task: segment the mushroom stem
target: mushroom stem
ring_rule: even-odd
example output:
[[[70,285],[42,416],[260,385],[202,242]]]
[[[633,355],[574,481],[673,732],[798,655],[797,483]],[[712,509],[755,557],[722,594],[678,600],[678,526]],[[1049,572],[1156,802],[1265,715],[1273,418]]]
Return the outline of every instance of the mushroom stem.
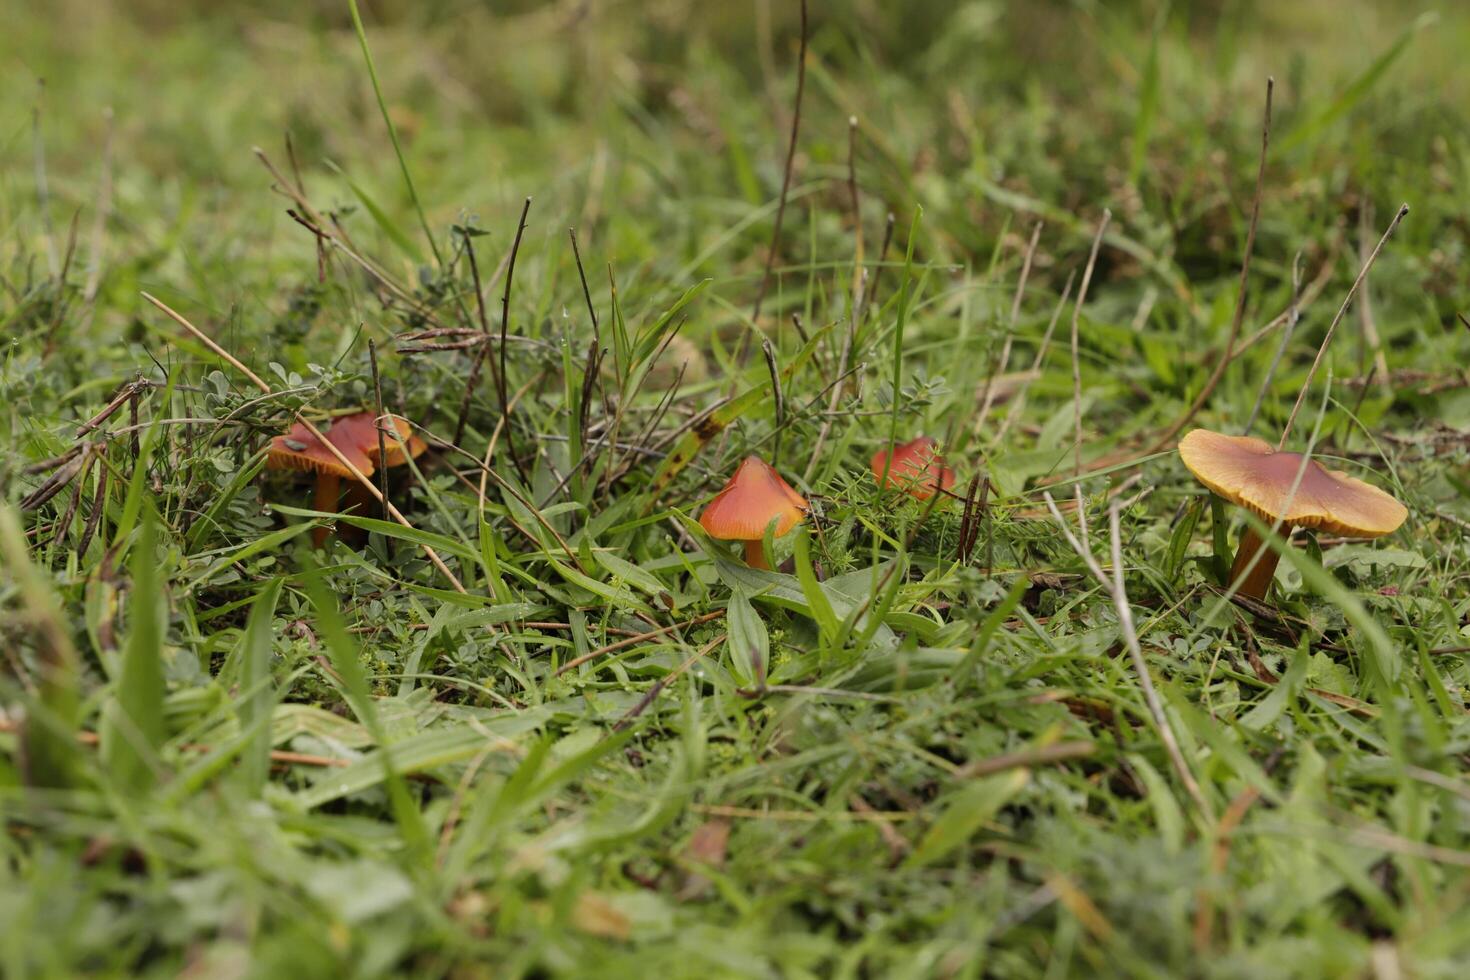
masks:
[[[1240,540],[1228,582],[1236,587],[1236,594],[1259,600],[1264,600],[1279,562],[1279,555],[1276,550],[1266,547],[1263,539],[1253,528],[1247,527]],[[1284,543],[1290,536],[1294,527],[1290,524],[1283,524],[1278,534]],[[1257,560],[1254,556],[1265,549]]]
[[[326,513],[334,513],[338,510],[339,492],[339,477],[335,474],[322,472],[318,474],[313,501],[313,510]],[[316,547],[320,548],[324,546],[329,534],[329,528],[324,525],[315,528],[312,533],[313,542]]]
[[[751,567],[769,571],[770,567],[765,558],[762,539],[744,541],[745,561]]]

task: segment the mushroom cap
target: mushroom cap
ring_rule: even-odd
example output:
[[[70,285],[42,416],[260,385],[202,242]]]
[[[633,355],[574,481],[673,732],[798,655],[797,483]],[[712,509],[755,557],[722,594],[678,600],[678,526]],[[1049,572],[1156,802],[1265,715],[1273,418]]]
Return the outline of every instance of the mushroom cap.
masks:
[[[944,466],[936,440],[923,435],[894,448],[892,461],[888,465],[887,479],[884,479],[884,466],[889,454],[887,450],[879,450],[871,457],[871,470],[881,486],[899,486],[919,500],[928,500],[939,489],[948,490],[956,483],[954,470]]]
[[[703,529],[715,539],[750,541],[762,539],[767,526],[776,518],[775,536],[784,535],[800,522],[807,510],[807,501],[791,487],[760,457],[752,455],[744,460],[726,484],[704,509],[699,519]]]
[[[344,466],[324,443],[303,422],[297,421],[287,433],[273,438],[267,456],[267,467],[271,469],[287,469],[346,477],[351,475],[351,470]],[[359,448],[335,438],[337,428],[335,424],[325,435],[365,476],[374,471],[373,461]]]
[[[328,434],[328,439],[346,451],[346,446],[350,445],[360,450],[372,461],[391,468],[418,456],[426,449],[426,443],[414,434],[409,422],[400,416],[386,415],[398,437],[396,441],[384,431],[384,443],[386,450],[386,462],[380,461],[377,417],[373,412],[365,411],[341,417],[336,420]]]
[[[352,474],[302,422],[297,422],[287,434],[273,438],[267,459],[267,468],[301,470],[347,477]],[[376,414],[364,411],[336,418],[324,434],[328,442],[335,446],[365,475],[372,475],[380,461]],[[426,448],[424,441],[412,434],[412,428],[406,419],[390,415],[399,438],[398,443],[386,435],[386,467],[395,466],[421,454]]]
[[[1221,497],[1249,509],[1265,520],[1282,522],[1350,536],[1377,537],[1395,531],[1407,518],[1407,509],[1390,494],[1343,472],[1327,469],[1314,460],[1309,460],[1297,486],[1297,476],[1302,467],[1302,454],[1276,451],[1268,442],[1252,437],[1227,435],[1197,428],[1186,435],[1179,443],[1180,458],[1201,483]]]

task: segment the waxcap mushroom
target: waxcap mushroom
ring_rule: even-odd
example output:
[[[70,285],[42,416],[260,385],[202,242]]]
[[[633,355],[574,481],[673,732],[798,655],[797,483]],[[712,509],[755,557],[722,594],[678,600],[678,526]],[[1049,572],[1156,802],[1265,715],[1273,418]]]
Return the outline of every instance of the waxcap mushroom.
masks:
[[[312,509],[322,512],[336,512],[340,495],[340,478],[352,476],[352,471],[341,463],[324,442],[308,429],[305,423],[298,420],[287,433],[273,438],[267,454],[267,468],[313,472],[316,476]],[[349,443],[342,443],[333,437],[335,426],[327,434],[327,440],[337,447],[344,457],[365,474],[371,474],[374,468],[373,463],[361,449]],[[312,530],[314,546],[321,547],[327,542],[328,527],[321,525]]]
[[[1393,532],[1405,521],[1408,512],[1404,505],[1383,490],[1340,471],[1328,470],[1314,459],[1307,461],[1298,486],[1297,475],[1302,469],[1302,454],[1276,451],[1269,443],[1253,437],[1228,435],[1195,428],[1179,442],[1180,458],[1201,483],[1223,498],[1251,510],[1264,520],[1324,530],[1330,533],[1360,537],[1377,537]]]
[[[887,449],[881,449],[872,456],[870,465],[875,478],[882,487],[900,487],[920,501],[929,499],[939,490],[949,490],[955,484],[955,472],[944,465],[935,439],[921,435],[911,441],[894,447],[891,462]]]
[[[1280,537],[1289,537],[1296,525],[1357,537],[1378,537],[1396,530],[1407,517],[1407,509],[1388,493],[1342,472],[1329,470],[1311,458],[1303,464],[1302,454],[1278,451],[1264,440],[1197,429],[1187,434],[1178,445],[1182,461],[1201,483],[1222,498],[1247,508],[1267,522],[1281,522]],[[1239,595],[1264,600],[1280,557],[1275,549],[1262,550],[1264,542],[1254,530],[1247,527],[1239,543],[1229,580]]]
[[[808,507],[807,501],[791,487],[760,457],[752,455],[745,458],[726,484],[704,509],[699,518],[701,526],[713,539],[745,541],[746,562],[754,567],[766,567],[762,546],[766,528],[775,519],[774,536],[786,535],[804,517]]]
[[[323,512],[337,512],[340,495],[340,478],[352,476],[352,471],[341,463],[328,447],[301,422],[296,422],[287,433],[273,438],[267,454],[267,468],[314,472],[317,478],[312,509]],[[338,417],[324,434],[326,439],[365,476],[373,475],[379,462],[377,415],[364,411]],[[390,415],[397,438],[385,434],[386,466],[394,466],[422,453],[426,447],[422,440],[411,434],[411,427],[406,419]],[[325,543],[329,529],[321,525],[313,531],[313,542],[319,547]],[[359,486],[354,479],[353,490]]]

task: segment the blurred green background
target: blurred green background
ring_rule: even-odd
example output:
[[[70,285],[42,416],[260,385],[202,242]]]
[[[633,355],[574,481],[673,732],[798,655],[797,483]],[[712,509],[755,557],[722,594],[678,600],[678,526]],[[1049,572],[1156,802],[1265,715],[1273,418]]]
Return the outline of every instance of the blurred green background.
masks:
[[[1434,218],[1408,222],[1403,233],[1425,245],[1425,281],[1452,280],[1466,237],[1454,207],[1467,174],[1464,107],[1470,103],[1470,74],[1460,69],[1470,42],[1470,8],[1449,3],[1426,15],[1416,5],[1368,0],[1277,3],[916,2],[834,1],[813,3],[812,58],[797,182],[842,174],[849,114],[860,120],[859,174],[874,221],[917,200],[929,209],[938,257],[962,262],[987,253],[1012,210],[994,187],[1084,216],[1109,203],[1128,232],[1196,279],[1219,274],[1238,262],[1238,215],[1249,193],[1264,76],[1277,77],[1276,142],[1260,255],[1276,263],[1322,236],[1365,195],[1382,212],[1407,199]],[[746,272],[765,229],[727,239],[728,229],[779,187],[798,15],[794,2],[698,3],[675,0],[492,3],[374,1],[363,6],[383,85],[436,230],[472,211],[489,227],[509,228],[521,197],[536,196],[531,241],[576,224],[624,261],[702,260],[673,270],[693,275]],[[113,181],[108,277],[117,309],[130,312],[135,281],[182,289],[220,309],[267,301],[268,276],[311,255],[310,238],[287,220],[250,148],[264,147],[281,163],[283,134],[291,132],[303,171],[330,200],[351,200],[326,161],[337,164],[398,219],[410,213],[344,2],[175,3],[158,0],[25,3],[0,38],[8,98],[0,109],[1,213],[13,234],[34,235],[33,110],[38,111],[55,235],[96,198],[111,108]]]
[[[1082,264],[1103,207],[1114,222],[1086,307],[1083,362],[1092,428],[1106,450],[1152,438],[1195,396],[1228,331],[1258,152],[1264,79],[1276,77],[1275,125],[1246,325],[1250,332],[1287,307],[1294,255],[1322,286],[1291,346],[1265,415],[1278,424],[1356,267],[1401,200],[1414,208],[1374,271],[1370,292],[1391,369],[1446,377],[1469,361],[1466,194],[1470,179],[1470,4],[1327,0],[1177,2],[813,0],[806,94],[789,212],[765,326],[791,352],[784,314],[803,308],[840,323],[854,240],[846,187],[850,117],[858,120],[855,167],[870,262],[891,212],[902,229],[924,207],[916,253],[930,279],[905,366],[924,393],[903,421],[938,431],[969,402],[1001,337],[1021,251],[1035,218],[1046,221],[1020,329],[1026,357],[1064,280]],[[363,399],[366,358],[355,327],[371,320],[378,338],[405,325],[340,257],[322,286],[312,236],[292,221],[254,147],[293,181],[287,133],[305,186],[396,279],[433,291],[425,244],[343,0],[10,0],[0,12],[0,305],[10,337],[0,372],[0,409],[15,445],[0,457],[0,483],[17,498],[40,481],[18,473],[59,446],[148,360],[190,357],[174,326],[140,300],[140,289],[162,296],[258,368],[273,359],[300,373],[339,354],[356,388],[315,393],[321,409]],[[565,230],[576,225],[601,309],[611,265],[631,322],[646,324],[695,281],[711,278],[683,334],[719,368],[762,273],[790,124],[799,17],[793,0],[596,0],[496,3],[367,0],[362,8],[385,99],[435,237],[472,220],[490,233],[482,255],[504,256],[524,197],[534,197],[511,310],[514,328],[541,339],[587,335]],[[711,977],[749,962],[832,976],[857,935],[873,936],[861,969],[928,975],[975,944],[979,907],[999,933],[996,975],[1031,976],[1053,948],[1076,944],[1079,960],[1125,946],[1144,961],[1223,976],[1346,975],[1370,962],[1370,945],[1388,931],[1432,967],[1464,953],[1464,874],[1437,866],[1387,899],[1365,869],[1301,844],[1337,834],[1314,800],[1389,825],[1409,843],[1461,848],[1457,823],[1430,828],[1381,745],[1400,737],[1426,768],[1463,763],[1462,714],[1424,735],[1317,709],[1287,744],[1281,785],[1300,812],[1257,807],[1258,830],[1212,887],[1229,926],[1218,962],[1201,965],[1188,938],[1209,840],[1159,848],[1184,825],[1105,779],[1039,777],[1015,809],[1028,854],[1017,860],[1000,848],[983,889],[950,868],[894,871],[870,825],[743,822],[717,901],[668,904],[648,946],[599,946],[631,973],[653,961]],[[444,900],[362,910],[358,855],[383,856],[392,832],[383,798],[304,818],[287,797],[242,802],[209,784],[180,803],[140,808],[162,856],[148,878],[117,859],[97,871],[73,854],[132,819],[128,802],[79,793],[66,820],[35,819],[0,898],[0,919],[30,923],[2,952],[58,965],[155,963],[163,974],[236,941],[275,975],[332,975],[350,955],[386,971],[412,954],[432,967],[446,934],[547,971],[607,938],[543,895],[496,849]],[[872,767],[920,810],[970,782],[926,769],[930,753],[980,759],[1080,724],[1058,703],[1022,706],[1007,698],[1034,682],[1120,703],[1134,695],[1101,653],[1117,639],[1104,614],[1091,632],[1068,633],[996,668],[972,703],[881,709],[859,699],[791,711],[803,751],[849,753],[767,773],[750,729],[710,750],[709,800],[736,770],[792,798]],[[1003,490],[1056,466],[1055,434],[1071,426],[1071,382],[1060,343],[1009,443],[984,463]],[[1241,737],[1242,773],[1277,755],[1278,730],[1220,726],[1269,699],[1258,688],[1218,688],[1206,640],[1173,658],[1202,730]],[[640,909],[658,904],[621,863],[664,861],[697,818],[687,815],[603,852],[595,837],[565,860],[556,901],[575,894],[581,874]],[[866,459],[886,419],[877,364],[828,447],[816,487],[843,508],[867,507]],[[1410,445],[1428,420],[1470,427],[1470,394],[1453,379],[1432,395],[1408,385],[1358,401],[1352,412]],[[440,431],[459,403],[465,360],[392,358],[393,408]],[[619,761],[587,808],[600,831],[621,823],[676,766],[679,739],[649,739],[636,763]],[[1071,915],[1022,929],[1011,912],[1055,883],[1073,875],[1118,926],[1119,944],[1093,943]],[[1172,460],[1158,460],[1136,553],[1164,552],[1174,508],[1199,491]],[[1429,448],[1402,472],[1415,512],[1470,519],[1465,496]],[[1227,376],[1199,422],[1216,426],[1253,403],[1272,344],[1261,344]],[[1440,594],[1464,589],[1458,553],[1413,523],[1398,544],[1423,546]],[[103,557],[81,567],[63,550],[53,571],[77,620]],[[179,511],[200,512],[227,467],[199,460],[206,477],[165,493]],[[413,644],[395,621],[370,650],[371,670],[392,671]],[[1332,350],[1336,377],[1366,373],[1365,351],[1351,323]],[[1369,593],[1406,651],[1421,608]],[[1009,529],[1048,566],[1071,559],[1042,529]],[[178,633],[209,656],[226,648],[224,619]],[[193,691],[227,694],[195,669],[173,692],[187,717]],[[273,526],[250,498],[230,542]],[[182,605],[214,612],[237,594],[180,591]],[[680,489],[687,504],[718,484],[694,466]],[[1229,800],[1246,784],[1220,763],[1210,789]],[[701,407],[727,382],[713,372],[685,396]],[[265,441],[258,421],[228,448],[243,457]],[[791,434],[788,453],[811,452],[815,417]],[[376,577],[349,567],[336,587],[378,589]],[[475,423],[485,436],[499,412],[486,391]],[[198,386],[217,365],[199,358],[179,373]],[[446,534],[454,523],[424,506],[414,520]],[[404,599],[392,598],[363,612],[389,621]],[[979,600],[946,607],[961,631]],[[1169,629],[1197,640],[1188,605]],[[1435,643],[1459,643],[1455,610]],[[1330,602],[1309,612],[1342,626]],[[762,418],[732,441],[768,433]],[[542,830],[537,810],[515,832]],[[556,390],[536,410],[554,418]]]

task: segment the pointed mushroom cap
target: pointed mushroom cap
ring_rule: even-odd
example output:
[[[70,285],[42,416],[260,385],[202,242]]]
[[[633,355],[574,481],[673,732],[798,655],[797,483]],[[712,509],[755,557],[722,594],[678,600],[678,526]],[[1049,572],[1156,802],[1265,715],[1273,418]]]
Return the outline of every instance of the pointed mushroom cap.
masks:
[[[297,421],[287,433],[273,438],[267,456],[267,468],[295,470],[346,477],[351,476],[351,471],[341,463],[328,447],[301,422]],[[360,449],[334,438],[337,428],[335,424],[325,435],[364,475],[370,475],[374,469],[373,461]]]
[[[762,539],[768,524],[776,518],[775,536],[784,535],[800,522],[807,509],[807,501],[791,487],[760,457],[752,455],[743,461],[727,483],[702,512],[699,521],[706,532],[716,539],[750,541]]]
[[[1180,458],[1201,483],[1221,497],[1247,508],[1262,518],[1351,536],[1376,537],[1395,531],[1407,517],[1407,509],[1387,492],[1344,473],[1328,469],[1309,459],[1298,486],[1297,477],[1302,461],[1301,454],[1276,451],[1268,442],[1252,437],[1227,435],[1197,428],[1186,435],[1179,443]]]
[[[889,452],[881,449],[874,454],[870,462],[872,472],[882,487],[895,486],[905,489],[918,500],[926,500],[934,495],[936,489],[949,490],[956,483],[953,469],[944,466],[934,438],[922,435],[893,449],[893,460],[888,465],[887,480],[884,479],[884,466]]]

